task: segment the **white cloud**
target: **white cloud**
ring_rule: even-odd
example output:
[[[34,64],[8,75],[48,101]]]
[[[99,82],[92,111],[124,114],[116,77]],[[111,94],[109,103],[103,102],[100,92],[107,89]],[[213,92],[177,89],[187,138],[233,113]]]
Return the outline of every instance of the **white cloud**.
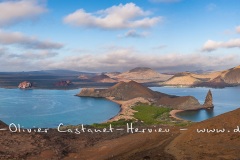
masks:
[[[145,11],[140,8],[133,3],[128,3],[124,5],[121,4],[117,6],[113,6],[104,10],[97,11],[96,13],[89,13],[85,12],[82,8],[68,15],[64,18],[64,22],[71,25],[81,27],[93,27],[107,29],[114,29],[135,28],[144,28],[151,27],[164,19],[161,17],[149,17],[150,13],[149,11]]]
[[[127,31],[124,35],[119,35],[120,38],[142,38],[147,37],[149,33],[145,32],[140,32],[140,33],[135,30],[131,30]]]
[[[240,39],[230,39],[229,41],[225,42],[220,42],[222,41],[216,42],[218,41],[209,40],[205,43],[202,49],[204,51],[213,51],[220,48],[234,48],[239,47],[240,49]]]
[[[237,26],[236,28],[236,32],[239,33],[240,33],[240,26]]]
[[[150,0],[150,2],[157,3],[173,3],[181,1],[182,0]]]
[[[49,41],[45,40],[47,41],[40,40],[34,37],[27,36],[19,32],[6,32],[2,30],[0,30],[0,44],[9,45],[17,45],[25,48],[36,49],[59,49],[63,47],[63,44],[58,43]]]
[[[1,11],[0,18],[0,26],[4,26],[13,24],[18,22],[22,20],[31,19],[42,13],[46,12],[46,8],[38,3],[37,4],[37,0],[11,0],[7,1],[4,1],[0,2],[0,13]]]

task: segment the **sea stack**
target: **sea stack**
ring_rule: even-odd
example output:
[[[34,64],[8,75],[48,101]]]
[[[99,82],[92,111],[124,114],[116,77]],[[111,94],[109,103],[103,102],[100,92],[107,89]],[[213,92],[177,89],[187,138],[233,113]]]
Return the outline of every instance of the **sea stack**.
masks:
[[[25,81],[21,82],[18,86],[18,88],[23,89],[31,88],[32,87],[32,83],[27,81]]]
[[[211,90],[209,90],[205,99],[205,101],[203,105],[204,108],[210,109],[214,107],[213,102],[213,100]]]

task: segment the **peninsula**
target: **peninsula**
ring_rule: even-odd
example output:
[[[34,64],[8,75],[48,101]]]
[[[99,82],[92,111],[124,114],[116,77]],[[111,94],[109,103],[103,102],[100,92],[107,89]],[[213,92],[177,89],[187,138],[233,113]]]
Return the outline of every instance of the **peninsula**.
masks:
[[[120,82],[113,86],[107,89],[84,88],[81,91],[77,96],[84,97],[89,97],[106,98],[117,103],[121,105],[121,110],[119,114],[109,121],[116,121],[122,119],[128,120],[133,118],[134,109],[130,108],[139,102],[142,103],[152,104],[159,107],[165,107],[180,111],[187,110],[191,110],[206,109],[213,108],[212,99],[212,95],[210,89],[206,97],[205,103],[202,106],[199,102],[195,97],[191,96],[180,96],[170,95],[152,90],[145,86],[134,81],[130,81],[128,82]],[[172,115],[174,118],[174,114]],[[170,112],[175,113],[177,112]]]

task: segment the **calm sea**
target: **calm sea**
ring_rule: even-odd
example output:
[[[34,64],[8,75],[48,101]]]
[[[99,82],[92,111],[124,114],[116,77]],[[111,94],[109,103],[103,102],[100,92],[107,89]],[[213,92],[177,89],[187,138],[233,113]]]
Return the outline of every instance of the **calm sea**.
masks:
[[[0,120],[8,124],[12,123],[19,124],[25,128],[41,127],[52,128],[56,128],[60,123],[64,123],[66,125],[89,124],[104,122],[117,114],[121,110],[118,104],[112,102],[102,98],[81,98],[73,95],[79,93],[80,89],[74,90],[39,90],[41,89],[33,90],[7,89],[0,88]]]
[[[151,87],[151,89],[165,93],[174,95],[183,96],[188,96],[190,95],[196,97],[202,105],[204,103],[206,95],[209,89],[212,91],[214,108],[213,110],[206,110],[190,111],[186,111],[178,113],[177,114],[178,117],[188,120],[195,121],[195,122],[202,121],[215,116],[231,111],[240,107],[240,87],[229,87],[221,89],[200,88],[184,88],[164,87]]]
[[[105,99],[99,98],[82,98],[75,96],[80,90],[31,90],[9,89],[4,89],[0,88],[0,120],[1,120],[8,124],[12,123],[19,124],[25,128],[39,127],[46,128],[56,128],[60,123],[64,123],[66,125],[89,124],[104,122],[117,114],[120,110],[119,105]],[[215,89],[211,89],[213,96],[214,110],[185,111],[177,114],[178,117],[188,120],[195,121],[201,121],[215,116],[235,109],[240,107],[240,87],[231,87],[233,88]],[[162,87],[151,87],[151,89],[165,93],[174,95],[185,96],[191,95],[197,98],[202,104],[209,89],[210,88],[184,88]]]

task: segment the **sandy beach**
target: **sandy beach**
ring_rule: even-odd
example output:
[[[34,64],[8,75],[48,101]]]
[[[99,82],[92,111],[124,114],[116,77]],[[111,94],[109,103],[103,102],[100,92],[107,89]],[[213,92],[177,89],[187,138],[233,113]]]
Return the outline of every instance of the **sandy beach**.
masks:
[[[176,112],[177,113],[184,111],[185,110],[174,110],[170,111],[171,118],[172,117],[178,120],[185,120],[183,119],[182,119],[176,116]]]
[[[132,106],[136,105],[135,104],[139,102],[142,103],[146,103],[150,104],[150,102],[144,98],[141,97],[132,99],[127,101],[114,100],[114,97],[107,97],[107,99],[112,101],[120,105],[121,109],[119,113],[115,116],[107,121],[107,122],[111,122],[121,120],[119,119],[129,120],[136,119],[133,116],[136,111],[135,112],[132,108]]]

